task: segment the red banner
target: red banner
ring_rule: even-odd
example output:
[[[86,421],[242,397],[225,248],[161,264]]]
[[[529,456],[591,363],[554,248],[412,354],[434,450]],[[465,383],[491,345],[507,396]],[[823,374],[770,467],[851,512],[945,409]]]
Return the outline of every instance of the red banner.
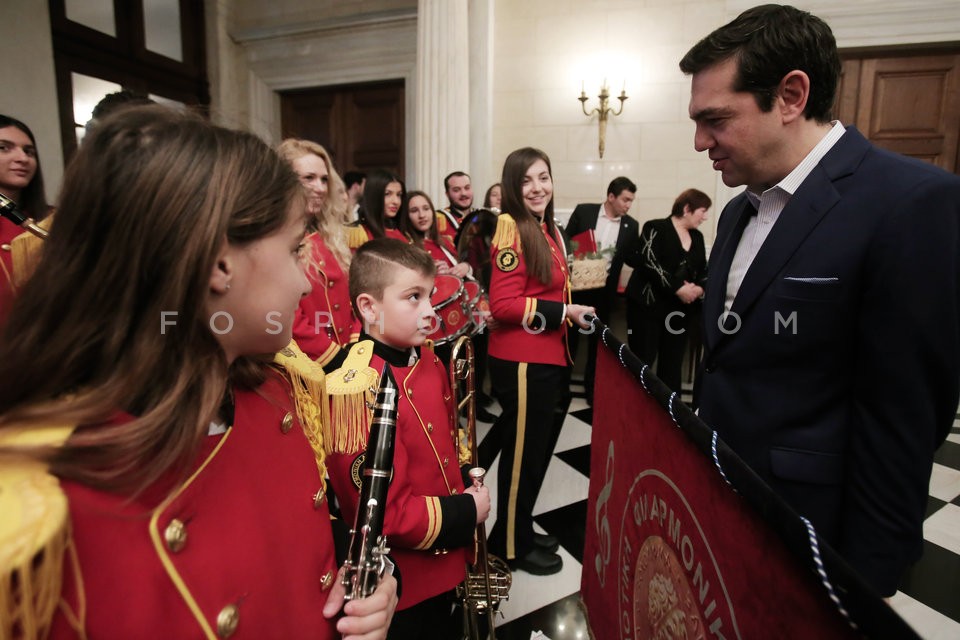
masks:
[[[605,640],[616,638],[862,638],[840,614],[815,573],[789,551],[753,508],[727,485],[711,459],[703,454],[602,343],[598,352],[591,458],[591,471],[581,593],[595,638]]]

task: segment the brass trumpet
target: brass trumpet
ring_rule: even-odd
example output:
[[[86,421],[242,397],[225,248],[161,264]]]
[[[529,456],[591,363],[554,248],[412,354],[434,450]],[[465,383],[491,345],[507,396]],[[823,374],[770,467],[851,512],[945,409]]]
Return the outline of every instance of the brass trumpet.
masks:
[[[475,536],[475,564],[466,566],[466,579],[457,589],[457,595],[464,610],[464,637],[473,640],[484,638],[495,640],[494,618],[501,602],[507,600],[512,582],[512,576],[508,566],[502,559],[487,552],[485,522],[477,525]],[[458,419],[463,407],[467,408],[467,421],[465,438],[461,438],[461,427],[455,430],[455,445],[462,464],[472,465],[469,474],[476,488],[482,486],[486,471],[476,466],[478,458],[477,451],[475,405],[475,366],[473,346],[469,336],[461,336],[451,350],[449,378],[451,389],[456,401]],[[482,636],[480,621],[485,616],[487,620],[487,633]],[[460,355],[462,349],[465,355]]]

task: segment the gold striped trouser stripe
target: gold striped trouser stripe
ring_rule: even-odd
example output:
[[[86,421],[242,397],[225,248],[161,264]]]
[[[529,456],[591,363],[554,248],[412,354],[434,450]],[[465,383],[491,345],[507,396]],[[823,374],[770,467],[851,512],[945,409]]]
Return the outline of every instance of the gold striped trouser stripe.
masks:
[[[512,473],[510,483],[507,514],[506,543],[506,550],[507,560],[516,558],[515,540],[516,512],[524,447],[527,405],[527,363],[518,363],[517,376],[517,389],[518,399],[516,431]]]

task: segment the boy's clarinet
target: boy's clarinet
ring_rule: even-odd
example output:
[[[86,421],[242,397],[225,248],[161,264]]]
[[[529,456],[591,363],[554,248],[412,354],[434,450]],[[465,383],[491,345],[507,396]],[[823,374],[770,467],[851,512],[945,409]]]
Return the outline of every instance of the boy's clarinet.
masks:
[[[389,551],[382,531],[389,483],[392,474],[398,398],[398,388],[389,366],[385,365],[375,402],[367,449],[356,517],[342,579],[346,591],[345,600],[365,598],[374,591],[385,568],[385,556]]]

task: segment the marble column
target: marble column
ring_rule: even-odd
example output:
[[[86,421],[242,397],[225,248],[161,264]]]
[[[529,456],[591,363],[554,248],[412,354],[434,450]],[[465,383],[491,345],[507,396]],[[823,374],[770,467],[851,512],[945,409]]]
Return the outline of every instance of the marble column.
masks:
[[[471,121],[470,98],[470,57],[468,0],[419,0],[417,29],[416,136],[416,184],[408,185],[408,189],[419,188],[430,194],[437,207],[447,206],[443,186],[443,177],[455,169],[470,172],[470,131]]]

